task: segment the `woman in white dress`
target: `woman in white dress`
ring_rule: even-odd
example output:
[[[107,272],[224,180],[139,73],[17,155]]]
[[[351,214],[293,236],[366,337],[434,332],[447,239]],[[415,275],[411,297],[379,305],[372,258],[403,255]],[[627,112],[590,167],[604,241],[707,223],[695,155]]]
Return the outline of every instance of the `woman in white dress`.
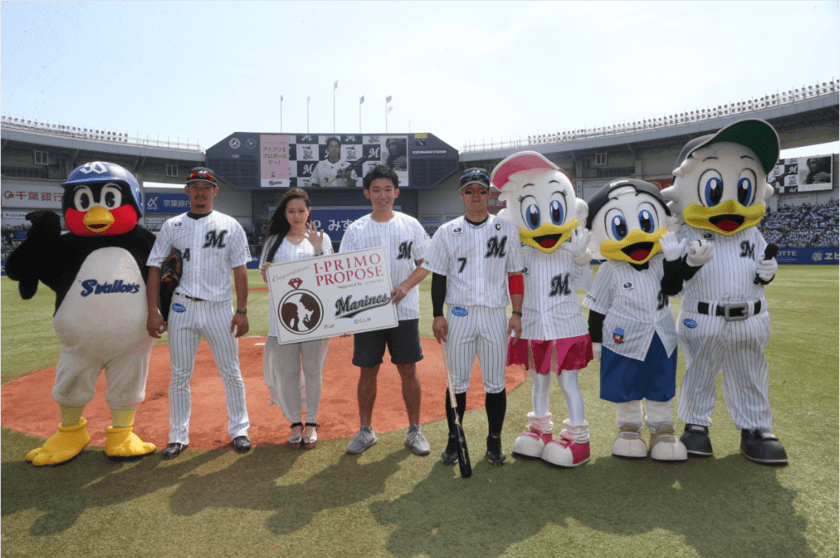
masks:
[[[266,338],[264,358],[264,379],[271,393],[270,404],[279,405],[285,418],[290,421],[292,430],[289,440],[290,445],[310,449],[316,446],[318,424],[316,420],[322,392],[322,374],[330,339],[313,340],[279,345],[275,313],[273,307],[269,313],[269,332]],[[267,226],[266,237],[260,263],[260,270],[265,282],[267,269],[271,264],[298,260],[333,253],[330,237],[312,225],[310,199],[304,190],[293,188],[284,195]],[[305,406],[301,396],[301,366],[305,382]],[[301,422],[303,408],[307,411],[305,425]]]

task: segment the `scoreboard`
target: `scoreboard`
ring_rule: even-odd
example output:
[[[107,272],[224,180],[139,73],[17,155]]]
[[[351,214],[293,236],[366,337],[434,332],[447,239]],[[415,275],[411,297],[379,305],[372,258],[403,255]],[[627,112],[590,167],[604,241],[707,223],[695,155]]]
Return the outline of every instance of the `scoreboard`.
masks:
[[[401,188],[433,188],[458,170],[458,151],[432,134],[283,134],[236,132],[206,150],[207,164],[226,182],[237,189],[285,188],[294,187],[316,187],[311,178],[317,164],[328,157],[328,143],[334,138],[340,142],[339,162],[355,166],[356,188],[362,188],[362,177],[376,164],[386,164],[398,174]]]

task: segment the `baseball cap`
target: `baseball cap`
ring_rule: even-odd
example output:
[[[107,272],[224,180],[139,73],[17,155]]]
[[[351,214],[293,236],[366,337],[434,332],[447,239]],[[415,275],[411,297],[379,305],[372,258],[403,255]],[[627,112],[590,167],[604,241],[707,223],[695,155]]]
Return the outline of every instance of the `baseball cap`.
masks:
[[[774,128],[764,120],[756,119],[747,119],[738,121],[723,128],[716,133],[702,136],[689,141],[683,148],[678,158],[674,169],[678,168],[693,152],[703,147],[720,142],[730,142],[742,145],[750,149],[758,156],[765,173],[769,174],[778,161],[780,146],[778,135]]]
[[[460,190],[471,184],[478,184],[489,189],[491,186],[490,177],[484,169],[480,168],[470,168],[463,173],[460,179]]]
[[[211,169],[204,167],[195,167],[190,171],[186,185],[198,181],[205,181],[217,186],[217,180],[215,176],[215,172]]]

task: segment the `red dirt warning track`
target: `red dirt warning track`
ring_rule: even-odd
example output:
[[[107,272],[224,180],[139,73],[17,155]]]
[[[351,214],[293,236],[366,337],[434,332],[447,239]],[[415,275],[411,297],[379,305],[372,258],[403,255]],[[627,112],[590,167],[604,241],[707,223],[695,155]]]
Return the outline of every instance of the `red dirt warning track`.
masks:
[[[349,338],[331,338],[324,374],[322,400],[319,412],[319,438],[326,439],[350,436],[358,432],[359,420],[356,394],[359,371],[352,363],[353,341]],[[2,387],[2,426],[45,438],[54,434],[60,421],[59,409],[51,394],[55,378],[55,366],[22,377]],[[228,432],[223,385],[206,341],[201,341],[192,382],[192,415],[190,423],[190,447],[202,449],[232,448]],[[290,429],[278,406],[269,406],[269,392],[264,382],[262,369],[264,337],[251,336],[239,339],[241,368],[244,380],[251,427],[249,436],[255,445],[286,444]],[[140,406],[136,415],[135,432],[144,440],[163,448],[168,444],[168,420],[170,365],[168,345],[153,346],[145,400]],[[434,339],[421,339],[424,357],[418,364],[418,376],[422,387],[421,422],[427,423],[444,417],[445,371],[440,347]],[[373,428],[377,433],[409,427],[402,395],[399,376],[387,353],[379,373],[377,397],[373,415]],[[106,385],[103,373],[96,385],[96,395],[84,412],[93,446],[105,446],[105,428],[111,424],[110,410],[105,400]],[[484,395],[479,366],[476,359],[467,400],[468,411],[484,406]],[[524,381],[524,373],[518,365],[506,368],[507,392]]]

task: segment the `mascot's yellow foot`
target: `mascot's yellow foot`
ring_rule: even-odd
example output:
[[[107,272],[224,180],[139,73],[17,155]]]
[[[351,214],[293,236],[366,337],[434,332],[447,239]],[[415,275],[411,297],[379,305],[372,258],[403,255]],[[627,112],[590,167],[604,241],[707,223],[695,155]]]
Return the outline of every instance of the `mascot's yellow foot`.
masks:
[[[155,451],[156,447],[154,444],[143,442],[137,435],[133,433],[133,427],[108,427],[106,430],[106,443],[104,449],[106,455],[113,457],[126,457],[146,455]]]
[[[35,466],[52,465],[68,461],[77,455],[90,441],[90,437],[86,429],[87,421],[83,417],[78,425],[64,427],[59,425],[58,432],[46,441],[44,445],[31,451],[27,454],[26,459],[32,462]]]

